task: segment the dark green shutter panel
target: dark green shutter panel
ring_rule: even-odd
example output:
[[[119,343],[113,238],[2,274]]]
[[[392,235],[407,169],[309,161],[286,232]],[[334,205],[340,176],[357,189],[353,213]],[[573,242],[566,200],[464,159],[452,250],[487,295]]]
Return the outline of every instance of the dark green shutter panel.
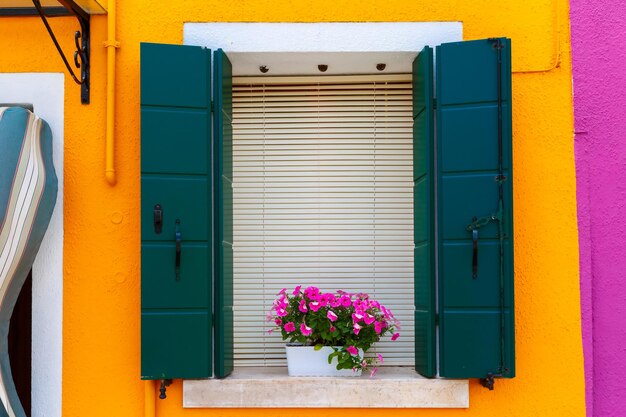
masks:
[[[232,184],[233,174],[232,110],[232,66],[225,53],[220,49],[215,52],[214,67],[214,145],[215,193],[214,197],[215,213],[215,344],[215,376],[221,378],[231,374],[233,367],[233,190]]]
[[[513,243],[511,97],[511,47],[509,39],[490,39],[446,44],[437,47],[437,169],[440,329],[440,376],[454,378],[483,378],[490,374],[511,377],[515,376],[513,297]]]
[[[414,200],[414,245],[415,311],[415,365],[417,372],[426,377],[432,377],[436,374],[435,333],[435,278],[433,265],[435,261],[434,252],[434,214],[433,158],[434,123],[433,116],[433,49],[425,46],[413,62],[413,162]]]
[[[210,147],[210,51],[199,47],[173,45],[141,44],[141,319],[141,379],[184,378],[206,378],[212,375],[212,343],[211,332],[212,304],[211,283],[212,233],[210,211],[211,192]]]

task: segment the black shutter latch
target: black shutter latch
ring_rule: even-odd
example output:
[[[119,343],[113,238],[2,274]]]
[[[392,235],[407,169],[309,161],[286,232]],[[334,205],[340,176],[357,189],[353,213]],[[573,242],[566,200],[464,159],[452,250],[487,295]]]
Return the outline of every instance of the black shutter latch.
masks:
[[[472,233],[472,278],[477,280],[478,274],[478,229],[487,225],[494,221],[501,222],[502,218],[501,209],[497,213],[479,218],[475,216],[472,218],[472,222],[466,226],[466,230]]]
[[[160,234],[162,232],[163,218],[163,212],[162,208],[160,204],[156,204],[154,205],[153,214],[153,218],[154,230],[156,234]]]

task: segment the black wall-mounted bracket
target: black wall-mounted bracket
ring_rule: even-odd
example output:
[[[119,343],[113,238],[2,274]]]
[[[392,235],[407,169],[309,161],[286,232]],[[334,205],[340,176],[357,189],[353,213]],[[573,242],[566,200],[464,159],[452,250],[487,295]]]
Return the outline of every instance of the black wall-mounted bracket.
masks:
[[[495,386],[495,382],[494,375],[490,373],[484,378],[480,378],[480,384],[484,387],[490,390],[494,390]]]
[[[167,398],[166,391],[168,386],[169,387],[172,383],[172,379],[164,379],[160,381],[159,391],[160,393],[158,398],[162,400]]]
[[[77,77],[72,68],[58,42],[47,20],[45,11],[41,5],[40,0],[32,0],[34,6],[42,20],[55,46],[74,81],[81,86],[81,104],[89,104],[90,100],[90,15],[78,6],[77,6],[73,0],[58,0],[70,13],[76,17],[80,25],[80,30],[75,32],[74,39],[76,48],[73,59],[75,68],[80,69],[80,78]]]

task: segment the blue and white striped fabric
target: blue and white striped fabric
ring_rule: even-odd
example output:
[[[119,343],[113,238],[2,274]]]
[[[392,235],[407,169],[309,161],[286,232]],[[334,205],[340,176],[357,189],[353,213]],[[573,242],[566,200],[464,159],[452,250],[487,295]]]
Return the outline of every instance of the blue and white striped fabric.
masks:
[[[0,417],[26,417],[17,395],[11,373],[8,352],[8,335],[10,319],[20,291],[31,268],[50,220],[56,200],[58,185],[52,161],[52,134],[49,125],[29,111],[18,107],[0,107],[0,402]]]

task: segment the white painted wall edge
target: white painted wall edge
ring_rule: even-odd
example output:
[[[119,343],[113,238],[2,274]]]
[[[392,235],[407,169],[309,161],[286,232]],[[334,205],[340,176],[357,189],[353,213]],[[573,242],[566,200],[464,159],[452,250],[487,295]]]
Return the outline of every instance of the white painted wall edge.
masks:
[[[376,73],[376,63],[383,62],[387,64],[386,73],[411,73],[411,63],[418,52],[428,45],[433,47],[442,43],[463,40],[461,22],[368,22],[364,23],[184,23],[184,44],[207,47],[213,50],[221,48],[225,51],[233,64],[233,75],[260,75],[259,66],[266,65],[271,69],[266,75],[319,75],[317,64],[327,64],[329,68],[325,74],[367,74]]]
[[[63,191],[64,145],[64,75],[60,73],[0,73],[0,103],[32,103],[36,114],[48,122],[53,134],[53,159],[58,179],[58,195],[51,221],[33,266],[32,389],[32,417],[61,417],[62,409],[62,324],[63,302],[63,217],[64,195]]]

